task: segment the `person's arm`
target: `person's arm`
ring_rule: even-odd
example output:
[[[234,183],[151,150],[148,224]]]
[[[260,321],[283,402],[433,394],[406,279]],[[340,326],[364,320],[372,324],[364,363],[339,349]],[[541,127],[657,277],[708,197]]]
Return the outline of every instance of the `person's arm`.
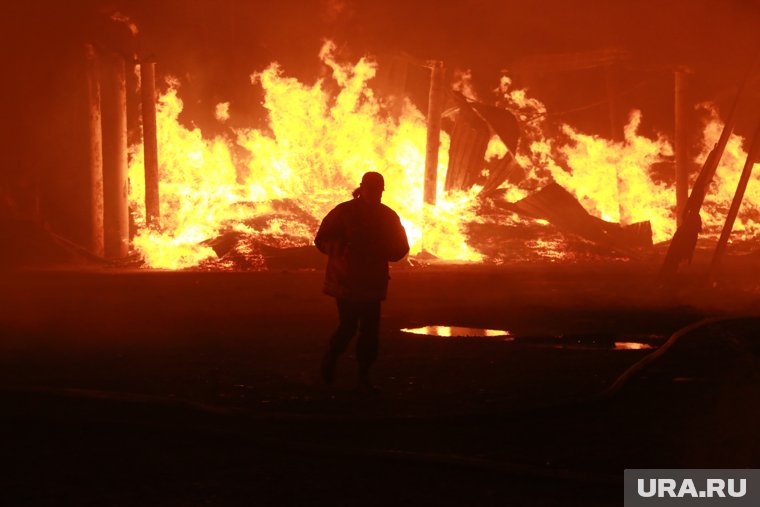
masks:
[[[320,226],[314,241],[317,248],[323,253],[329,255],[339,255],[345,248],[345,234],[339,213],[336,207],[326,215]]]
[[[394,211],[391,221],[387,246],[387,256],[388,260],[394,262],[402,259],[409,253],[409,246],[407,236],[404,228],[397,214]]]

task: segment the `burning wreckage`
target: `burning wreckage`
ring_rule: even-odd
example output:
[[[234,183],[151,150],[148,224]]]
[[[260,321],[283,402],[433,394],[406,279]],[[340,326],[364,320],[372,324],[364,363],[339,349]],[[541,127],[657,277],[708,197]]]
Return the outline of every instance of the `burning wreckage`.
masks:
[[[410,264],[438,261],[498,263],[540,259],[631,258],[662,252],[652,246],[668,242],[676,231],[676,215],[685,217],[665,263],[670,271],[693,253],[697,231],[716,238],[731,199],[739,239],[748,240],[757,236],[760,189],[751,185],[740,214],[737,210],[750,177],[755,146],[745,153],[741,138],[732,134],[736,105],[724,125],[712,105],[699,105],[704,118],[701,153],[688,153],[683,115],[690,106],[682,96],[689,72],[676,66],[676,131],[674,147],[663,134],[653,139],[638,133],[642,113],[633,110],[626,125],[616,125],[615,87],[608,83],[608,101],[613,121],[612,140],[585,134],[557,121],[528,90],[517,88],[505,71],[490,103],[477,97],[468,72],[450,72],[438,61],[419,61],[407,56],[388,58],[379,64],[365,57],[353,65],[338,60],[334,44],[327,42],[318,54],[331,75],[310,85],[287,76],[277,63],[251,76],[252,83],[263,88],[269,124],[263,129],[228,127],[230,103],[218,104],[215,115],[223,133],[209,140],[198,128],[186,126],[178,120],[183,107],[176,81],[168,77],[164,91],[157,97],[155,62],[142,61],[135,65],[141,79],[142,141],[127,147],[127,63],[122,59],[87,46],[90,149],[90,244],[85,250],[54,236],[55,247],[72,250],[87,260],[164,269],[255,270],[322,266],[322,260],[311,243],[321,217],[335,204],[345,200],[366,170],[383,172],[389,184],[383,200],[400,213],[412,245]],[[515,68],[542,72],[602,68],[625,64],[628,56],[620,50],[538,57],[515,64]],[[409,97],[407,78],[411,68],[429,73],[427,114],[423,115]],[[691,165],[704,160],[704,166],[687,204]],[[735,198],[742,160],[745,174]]]

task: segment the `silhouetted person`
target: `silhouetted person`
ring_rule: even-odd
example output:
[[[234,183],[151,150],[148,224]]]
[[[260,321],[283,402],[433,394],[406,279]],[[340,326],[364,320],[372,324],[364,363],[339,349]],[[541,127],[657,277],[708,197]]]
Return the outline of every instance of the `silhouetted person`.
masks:
[[[336,298],[339,318],[339,324],[332,337],[322,363],[322,378],[327,383],[333,383],[337,359],[345,350],[358,329],[356,352],[358,363],[358,381],[360,386],[370,388],[369,369],[377,357],[381,300],[386,298],[389,275],[388,262],[401,260],[409,251],[407,236],[398,216],[392,209],[381,203],[385,180],[378,172],[368,172],[363,175],[360,187],[353,192],[354,199],[338,205],[324,218],[315,239],[316,247],[328,256],[324,288],[325,293]]]

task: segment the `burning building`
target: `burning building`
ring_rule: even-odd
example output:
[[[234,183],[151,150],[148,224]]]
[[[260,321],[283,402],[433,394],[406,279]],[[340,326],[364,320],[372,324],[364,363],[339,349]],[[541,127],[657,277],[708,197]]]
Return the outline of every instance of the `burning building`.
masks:
[[[760,219],[760,175],[752,171],[758,148],[756,129],[760,62],[753,60],[759,7],[753,1],[525,2],[367,2],[356,0],[253,2],[88,0],[80,2],[10,2],[2,19],[6,69],[2,97],[5,116],[0,184],[0,336],[0,395],[11,426],[3,446],[15,466],[7,473],[14,498],[101,504],[222,504],[253,500],[265,505],[332,503],[338,491],[349,504],[394,504],[393,495],[409,492],[409,503],[551,505],[616,505],[623,468],[757,468],[757,254]],[[348,198],[368,170],[385,175],[384,201],[398,212],[411,244],[411,256],[393,266],[389,297],[382,309],[381,353],[376,382],[385,393],[369,399],[346,388],[352,370],[340,364],[332,388],[314,381],[336,309],[320,292],[325,261],[312,244],[324,214]],[[710,274],[717,285],[676,272],[693,259],[688,275]],[[600,487],[599,500],[586,497],[591,484]]]
[[[77,76],[69,76],[87,102],[75,112],[82,118],[91,113],[79,136],[89,138],[88,149],[79,142],[77,159],[90,161],[76,179],[90,207],[80,212],[88,226],[67,237],[98,256],[132,261],[150,268],[263,269],[266,255],[278,250],[309,246],[320,217],[354,187],[363,171],[379,170],[390,180],[386,200],[399,211],[412,241],[412,253],[443,261],[504,262],[512,259],[574,259],[588,255],[639,257],[673,236],[691,184],[722,130],[728,98],[696,100],[701,74],[680,61],[645,63],[640,55],[619,48],[574,52],[554,52],[503,61],[492,58],[501,70],[491,83],[477,85],[467,61],[426,60],[400,52],[360,53],[358,60],[329,40],[310,49],[309,66],[318,72],[296,79],[278,62],[249,70],[247,95],[260,96],[262,115],[254,120],[230,100],[204,101],[202,127],[184,105],[183,95],[197,78],[174,74],[132,19],[113,8],[90,12],[89,28],[79,37]],[[747,156],[746,133],[731,136],[704,205],[704,236],[715,240]],[[563,112],[551,109],[539,95],[549,81],[594,83],[598,93],[587,93]],[[750,240],[757,235],[756,175],[750,181],[735,228],[734,239]],[[642,127],[647,115],[632,99],[638,89],[659,92],[669,111],[652,113],[661,124]],[[572,116],[588,110],[606,126],[588,131],[573,124]]]

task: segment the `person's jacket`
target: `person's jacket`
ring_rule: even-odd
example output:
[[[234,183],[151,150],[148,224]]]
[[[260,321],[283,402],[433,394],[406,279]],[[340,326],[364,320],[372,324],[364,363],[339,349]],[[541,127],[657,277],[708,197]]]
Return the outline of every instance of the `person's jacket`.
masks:
[[[328,255],[324,292],[332,297],[363,300],[383,300],[386,296],[389,277],[388,262],[401,260],[409,251],[407,236],[398,216],[391,208],[380,203],[372,203],[359,198],[337,205],[323,220],[315,239],[315,244],[320,251]]]

